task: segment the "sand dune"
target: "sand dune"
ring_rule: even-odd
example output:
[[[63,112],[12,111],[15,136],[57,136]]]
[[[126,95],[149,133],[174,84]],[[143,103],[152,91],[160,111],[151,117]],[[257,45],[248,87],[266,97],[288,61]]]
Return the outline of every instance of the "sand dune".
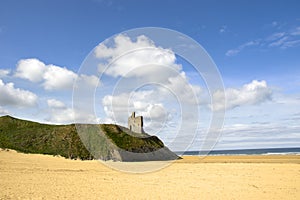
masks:
[[[13,151],[0,150],[0,199],[282,199],[300,199],[300,156],[214,156],[203,158],[189,156],[172,164],[165,168],[155,172],[143,174],[134,174],[126,173],[114,170],[104,165],[97,161],[79,161],[44,155],[28,154],[17,153]],[[146,163],[129,163],[128,167],[134,167],[138,165],[149,165]]]

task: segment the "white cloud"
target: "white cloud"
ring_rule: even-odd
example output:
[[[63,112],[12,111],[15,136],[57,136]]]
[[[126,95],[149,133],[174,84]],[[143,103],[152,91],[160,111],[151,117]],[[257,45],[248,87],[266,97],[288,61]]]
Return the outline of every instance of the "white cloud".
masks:
[[[114,39],[114,47],[108,47],[102,43],[97,46],[94,53],[95,53],[96,57],[101,58],[116,58],[129,51],[146,47],[154,47],[154,43],[145,36],[138,36],[135,42],[131,40],[128,36],[120,34],[121,35],[117,35]]]
[[[238,54],[241,50],[242,49],[231,49],[226,52],[226,56],[233,56]]]
[[[248,47],[253,46],[259,45],[260,41],[259,43],[259,40],[253,40],[255,41],[250,41],[245,43],[234,49],[229,50],[226,52],[226,56],[232,56],[236,55],[241,51]]]
[[[270,36],[266,39],[267,41],[270,40],[269,47],[278,47],[284,49],[297,46],[300,45],[300,37],[299,39],[300,33],[300,27],[297,27],[288,31],[284,32],[275,33]]]
[[[61,124],[74,123],[76,121],[75,118],[75,112],[70,108],[67,108],[63,109],[53,109],[51,110],[51,114],[49,118],[46,120],[48,120],[52,123]]]
[[[272,41],[277,40],[281,38],[286,35],[286,32],[277,32],[275,33],[274,33],[266,38],[267,41]]]
[[[232,109],[239,106],[248,105],[255,105],[271,99],[272,91],[267,85],[266,81],[261,81],[253,80],[251,83],[243,85],[243,87],[239,89],[229,88],[225,90],[226,98],[226,108],[227,110]],[[216,101],[214,105],[213,104],[213,109],[216,110],[224,109],[222,101],[224,101],[218,91],[213,94],[213,97]]]
[[[166,119],[166,114],[167,114],[163,105],[164,104],[158,103],[159,104],[154,104],[150,105],[146,108],[146,112],[141,114],[147,118],[156,119],[157,119],[161,121]]]
[[[0,78],[3,77],[4,77],[10,74],[10,70],[8,69],[0,69]]]
[[[57,67],[59,66],[49,65],[45,73],[43,75],[44,82],[43,85],[46,90],[52,90],[67,89],[71,89],[73,86],[73,84],[77,77],[77,74],[65,68]]]
[[[114,91],[114,94],[103,94],[102,99],[103,112],[106,115],[105,122],[116,122],[125,126],[130,112],[135,111],[139,114],[144,116],[146,123],[151,124],[151,128],[155,127],[159,130],[165,124],[171,121],[172,115],[175,111],[174,106],[180,110],[182,106],[186,110],[191,107],[195,108],[189,110],[195,110],[198,102],[196,98],[200,96],[201,88],[197,86],[190,84],[187,76],[182,70],[182,66],[176,62],[176,58],[175,54],[172,50],[163,48],[155,45],[153,41],[143,35],[139,36],[135,39],[129,37],[125,35],[118,35],[108,44],[99,44],[94,51],[94,55],[100,63],[97,70],[106,76],[110,76],[110,80],[116,80],[116,86],[109,91]],[[136,86],[142,86],[138,90]],[[107,69],[104,68],[108,65]]]
[[[168,78],[168,82],[166,83],[164,88],[160,90],[163,93],[158,95],[162,95],[164,94],[166,97],[170,94],[165,94],[165,92],[169,92],[165,89],[166,87],[168,89],[177,96],[181,103],[186,103],[195,105],[200,103],[200,94],[202,90],[200,87],[201,86],[192,85],[188,83],[188,79],[185,73],[183,72],[182,72],[177,76]]]
[[[163,87],[152,87],[151,89],[134,91],[132,92],[126,92],[116,95],[107,95],[102,98],[102,103],[105,112],[108,117],[112,119],[114,118],[118,121],[122,121],[124,123],[130,111],[136,111],[143,114],[146,117],[152,115],[154,120],[158,120],[159,117],[155,116],[155,114],[150,114],[152,109],[157,109],[158,107],[162,108],[166,102],[173,103],[178,103],[182,106],[197,106],[201,103],[199,99],[202,89],[198,86],[189,84],[186,76],[184,72],[182,72],[177,76],[173,77],[169,77]]]
[[[278,39],[277,37],[276,41],[273,42],[269,44],[270,47],[274,47],[281,46],[290,38],[287,36],[283,37],[282,37]]]
[[[149,104],[148,107],[141,112],[139,113],[144,117],[145,121],[144,123],[145,125],[145,129],[150,131],[151,134],[159,133],[165,127],[171,126],[169,125],[172,124],[173,118],[172,113],[161,103],[155,103],[153,104]],[[169,129],[168,129],[169,131],[171,130]]]
[[[140,115],[144,116],[146,129],[152,132],[157,132],[165,126],[169,126],[177,120],[173,117],[177,114],[177,118],[181,116],[185,118],[189,118],[194,119],[196,113],[199,105],[197,99],[200,96],[201,88],[188,84],[184,72],[183,72],[176,77],[171,77],[163,87],[151,87],[151,89],[134,91],[126,93],[126,92],[116,95],[107,95],[102,98],[102,105],[107,119],[106,121],[111,123],[114,122],[126,126],[128,116],[130,115],[130,112],[135,111]]]
[[[54,99],[48,99],[47,102],[49,110],[49,115],[46,119],[48,122],[57,124],[76,123],[99,123],[100,120],[96,117],[90,113],[89,113],[84,110],[79,110],[73,109],[69,107],[62,102],[58,100]]]
[[[143,113],[146,117],[150,116],[150,113],[145,114],[147,110],[149,111],[158,103],[154,103],[155,99],[155,91],[153,90],[144,91],[146,90],[142,91],[137,91],[129,93],[124,93],[117,95],[111,96],[113,95],[106,95],[102,100],[102,105],[104,106],[104,110],[107,116],[112,119],[116,118],[116,120],[125,123],[127,120],[128,115],[130,111],[135,111],[138,113]],[[118,113],[115,117],[114,113]],[[163,104],[158,104],[161,105]]]
[[[280,47],[284,49],[292,47],[299,46],[300,44],[300,40],[295,40],[293,41],[288,41],[284,42],[282,46]]]
[[[136,41],[132,41],[128,36],[124,35],[119,35],[114,38],[114,47],[108,47],[103,44],[97,46],[94,52],[96,57],[104,59],[107,61],[104,63],[100,63],[98,67],[99,68],[99,72],[103,72],[107,75],[114,77],[145,77],[152,80],[156,79],[161,80],[168,77],[172,74],[181,70],[181,65],[176,64],[176,58],[174,52],[168,49],[164,49],[160,47],[155,46],[153,42],[150,39],[143,35],[137,37]],[[104,67],[110,63],[109,67],[104,71]],[[169,69],[167,69],[172,67],[173,71]]]
[[[283,124],[274,123],[266,124],[259,124],[255,123],[253,124],[236,124],[226,125],[223,129],[223,133],[216,147],[216,148],[221,149],[244,149],[267,148],[299,146],[299,139],[300,133],[299,135],[300,126],[287,126]]]
[[[150,39],[143,35],[139,36],[134,40],[125,35],[119,35],[114,38],[112,48],[102,43],[96,47],[94,53],[97,58],[105,59],[107,62],[99,64],[99,71],[115,78],[118,77],[124,77],[127,79],[122,79],[122,85],[129,85],[130,81],[128,80],[133,80],[134,84],[137,85],[141,82],[142,86],[146,81],[163,85],[168,89],[169,89],[178,96],[185,96],[182,98],[188,101],[193,101],[193,92],[199,93],[200,88],[189,84],[188,80],[185,74],[182,70],[182,66],[176,63],[176,57],[174,52],[169,49],[164,49],[155,45]],[[106,70],[104,68],[107,63],[111,63]]]
[[[90,75],[81,74],[78,78],[77,76],[77,84],[86,84],[87,86],[91,86],[95,87],[99,84],[101,84],[99,78],[96,76],[92,75],[88,76]]]
[[[21,78],[29,80],[33,82],[42,82],[44,89],[49,90],[68,90],[72,89],[74,84],[76,80],[81,84],[86,84],[89,86],[96,86],[98,82],[98,78],[93,75],[90,76],[82,74],[78,76],[77,74],[70,70],[64,67],[61,67],[50,64],[51,65],[47,65],[37,59],[33,58],[31,59],[23,59],[18,62],[16,71],[15,76]]]
[[[59,124],[74,123],[75,121],[75,112],[70,108],[57,108],[53,107],[51,108],[50,109],[50,115],[46,120],[51,123]]]
[[[9,113],[9,112],[0,106],[0,114],[1,116],[6,115],[10,114]]]
[[[10,105],[14,106],[23,107],[33,106],[37,104],[37,100],[38,98],[35,94],[29,91],[20,89],[19,88],[15,88],[13,83],[9,83],[5,84],[0,78],[0,105]]]
[[[285,49],[298,46],[300,45],[300,37],[299,39],[300,33],[300,27],[298,27],[282,32],[276,32],[270,35],[260,39],[253,41],[248,42],[241,45],[236,48],[228,50],[226,53],[226,56],[232,56],[236,55],[247,47],[252,46],[256,46],[272,48],[278,48]],[[274,23],[276,27],[278,24],[277,22]]]
[[[66,107],[64,103],[55,99],[48,99],[47,101],[48,107],[53,108],[65,108]]]
[[[116,121],[120,123],[121,124],[126,124],[127,120],[127,118],[129,115],[130,110],[139,112],[147,107],[149,102],[145,102],[140,100],[144,100],[145,97],[150,95],[145,94],[148,93],[144,91],[142,92],[122,93],[123,94],[115,95],[107,95],[102,98],[102,103],[104,111],[108,119],[109,117],[110,121]],[[136,97],[138,96],[140,98],[135,101],[131,101],[131,97]],[[134,109],[134,106],[138,106],[135,108],[140,108],[137,110]],[[151,93],[153,92],[151,91],[147,91]]]
[[[296,36],[300,35],[300,27],[296,27],[298,28],[294,28],[296,29],[292,31],[291,34],[291,35]]]
[[[18,62],[16,71],[15,76],[20,78],[27,79],[33,82],[37,82],[41,81],[46,70],[46,65],[42,62],[37,59],[33,58],[29,59],[23,59]]]
[[[152,91],[137,91],[130,94],[125,93],[118,95],[113,96],[109,95],[105,96],[102,100],[102,104],[106,115],[105,123],[113,123],[117,122],[117,123],[122,125],[127,126],[127,119],[130,114],[130,112],[135,111],[138,115],[142,115],[144,118],[144,128],[149,131],[150,129],[152,134],[162,129],[166,124],[170,123],[172,119],[172,115],[170,111],[165,107],[163,103],[159,103],[155,98],[155,91],[151,90]]]

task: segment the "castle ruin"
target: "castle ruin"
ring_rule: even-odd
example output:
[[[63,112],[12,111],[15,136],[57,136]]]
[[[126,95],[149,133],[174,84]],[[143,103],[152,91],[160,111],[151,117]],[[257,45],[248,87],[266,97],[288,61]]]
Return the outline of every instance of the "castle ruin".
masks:
[[[135,113],[136,112],[132,112],[131,116],[128,119],[128,127],[130,130],[130,131],[138,133],[142,133],[144,132],[143,129],[143,117],[141,116],[137,116],[136,118]]]

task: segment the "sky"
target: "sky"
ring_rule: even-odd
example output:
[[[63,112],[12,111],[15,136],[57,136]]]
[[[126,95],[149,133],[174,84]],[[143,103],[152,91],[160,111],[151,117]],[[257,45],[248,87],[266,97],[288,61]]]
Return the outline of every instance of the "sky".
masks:
[[[47,123],[62,124],[75,122],[114,123],[126,125],[127,118],[132,110],[145,117],[145,131],[158,135],[172,150],[199,150],[210,125],[212,114],[221,110],[226,110],[220,137],[215,138],[215,149],[299,147],[300,143],[300,12],[300,2],[291,0],[285,1],[162,1],[130,0],[126,1],[92,0],[45,0],[41,1],[33,0],[18,1],[14,0],[1,0],[0,5],[0,114]],[[180,32],[188,36],[203,47],[217,67],[223,82],[226,101],[225,107],[218,91],[209,91],[204,79],[196,72],[191,64],[176,54],[175,50],[164,46],[147,35],[130,36],[122,33],[127,30],[145,27],[159,27]],[[80,101],[85,102],[92,107],[74,108],[74,84]],[[79,88],[88,88],[95,92],[94,99],[83,99],[88,92]],[[120,58],[121,53],[140,48],[147,48],[127,55]],[[155,84],[142,86],[144,80],[157,82]],[[96,65],[95,72],[83,69]],[[103,66],[114,61],[105,72]]]

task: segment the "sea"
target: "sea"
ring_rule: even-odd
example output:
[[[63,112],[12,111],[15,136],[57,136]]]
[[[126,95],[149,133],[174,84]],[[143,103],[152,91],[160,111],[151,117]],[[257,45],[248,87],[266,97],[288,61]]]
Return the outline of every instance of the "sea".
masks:
[[[189,155],[193,156],[194,155],[300,155],[300,149],[299,147],[295,147],[293,148],[274,148],[254,149],[246,149],[226,150],[214,150],[207,152],[209,151],[196,151],[174,152],[178,155]]]

